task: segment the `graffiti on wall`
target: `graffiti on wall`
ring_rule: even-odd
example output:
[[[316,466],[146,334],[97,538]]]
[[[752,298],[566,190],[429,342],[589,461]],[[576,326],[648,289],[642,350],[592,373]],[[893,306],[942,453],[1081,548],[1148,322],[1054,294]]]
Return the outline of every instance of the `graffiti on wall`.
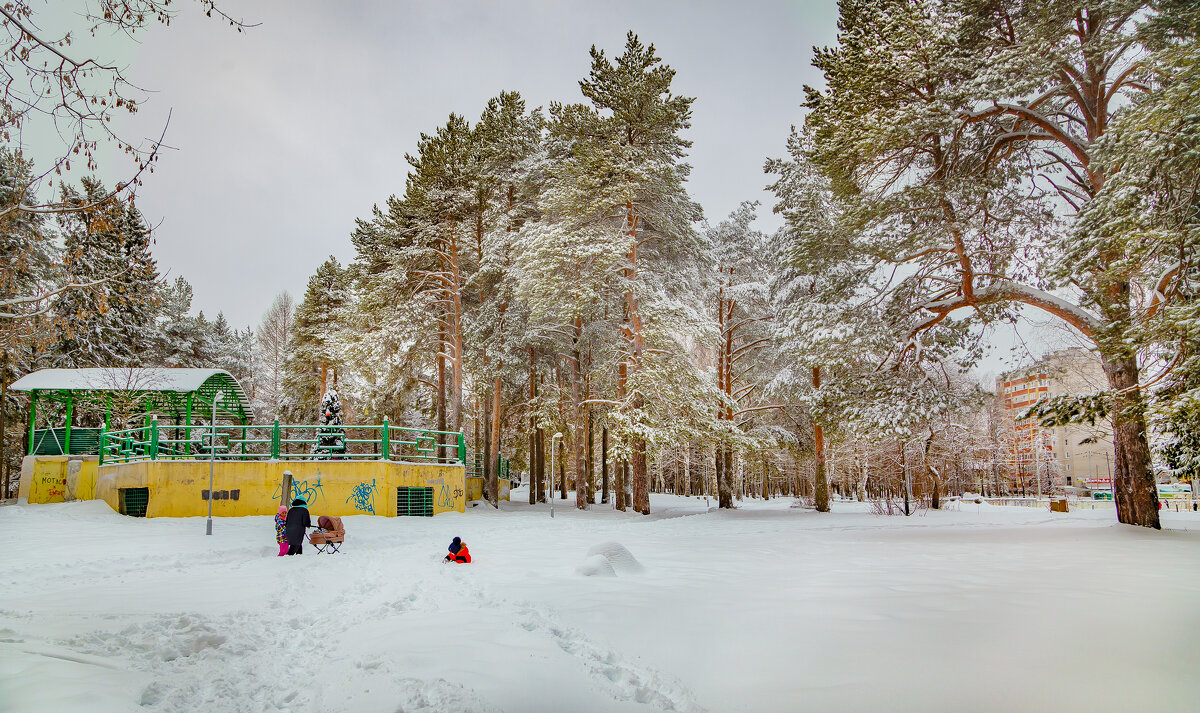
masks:
[[[356,485],[351,494],[346,500],[347,503],[353,503],[356,509],[374,515],[374,498],[376,491],[376,483],[374,477],[370,483],[361,482]]]
[[[451,509],[456,509],[458,501],[464,494],[463,488],[455,488],[451,490],[450,486],[443,484],[440,489],[438,503],[439,507]]]
[[[290,501],[286,503],[288,505],[296,499],[302,499],[310,506],[317,502],[323,495],[323,488],[319,472],[313,480],[293,480]],[[276,488],[272,496],[273,499],[279,499],[281,494],[282,482]]]

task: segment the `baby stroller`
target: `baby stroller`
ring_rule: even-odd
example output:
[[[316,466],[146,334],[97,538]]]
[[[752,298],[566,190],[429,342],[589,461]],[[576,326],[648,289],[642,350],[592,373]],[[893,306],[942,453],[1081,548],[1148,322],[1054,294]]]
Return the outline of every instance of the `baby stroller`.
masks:
[[[309,534],[309,543],[317,548],[318,553],[335,553],[339,551],[345,537],[345,531],[340,517],[322,515],[318,519],[318,529]]]

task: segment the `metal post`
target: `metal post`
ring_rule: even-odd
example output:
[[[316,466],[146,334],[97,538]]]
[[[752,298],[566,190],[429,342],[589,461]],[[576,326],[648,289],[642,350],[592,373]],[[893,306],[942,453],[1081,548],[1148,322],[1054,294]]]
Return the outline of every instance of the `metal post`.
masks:
[[[278,461],[280,454],[280,442],[281,438],[279,420],[276,418],[273,425],[271,447],[271,458]]]
[[[158,452],[159,437],[158,420],[157,415],[153,415],[151,419],[148,448],[150,460],[157,460]]]
[[[554,504],[553,489],[554,475],[556,471],[555,463],[557,450],[556,445],[557,440],[563,437],[562,432],[557,432],[552,436],[551,461],[551,469],[548,482],[547,499],[550,504],[550,514],[553,519],[554,515]]]
[[[216,428],[217,404],[223,397],[223,393],[219,391],[214,394],[212,405],[211,437],[210,448],[210,486],[208,490],[208,514],[206,530],[206,535],[212,535],[212,507],[214,480],[213,476],[216,447]]]
[[[71,423],[73,419],[73,391],[68,391],[68,397],[65,428],[64,445],[64,455],[70,455],[70,449]]]
[[[381,459],[386,461],[390,459],[390,441],[389,422],[387,417],[385,416],[382,423],[380,447]]]
[[[28,444],[27,454],[31,455],[34,453],[35,445],[36,401],[37,403],[37,389],[31,390],[30,399],[29,421]]]

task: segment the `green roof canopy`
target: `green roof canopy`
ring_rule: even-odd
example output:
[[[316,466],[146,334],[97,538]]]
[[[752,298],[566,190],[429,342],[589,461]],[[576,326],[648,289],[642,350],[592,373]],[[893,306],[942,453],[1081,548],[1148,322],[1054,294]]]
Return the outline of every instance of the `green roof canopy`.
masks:
[[[45,369],[28,374],[12,384],[8,390],[30,392],[34,399],[70,404],[88,404],[107,409],[116,394],[135,399],[146,413],[158,413],[189,421],[192,414],[200,415],[211,412],[215,393],[222,392],[223,398],[217,404],[218,416],[245,424],[252,420],[252,408],[239,382],[227,371],[219,369],[175,368],[113,368]]]

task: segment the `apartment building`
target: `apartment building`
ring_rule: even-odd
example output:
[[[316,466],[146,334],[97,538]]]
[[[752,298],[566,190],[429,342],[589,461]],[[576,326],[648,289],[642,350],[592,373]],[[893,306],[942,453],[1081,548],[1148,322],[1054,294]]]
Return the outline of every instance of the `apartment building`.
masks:
[[[1087,349],[1076,347],[1052,352],[1031,366],[1003,374],[997,380],[997,392],[1010,421],[1004,463],[1006,473],[1018,487],[1024,486],[1031,492],[1067,489],[1112,490],[1112,426],[1105,420],[1094,425],[1077,424],[1048,428],[1042,426],[1034,419],[1020,418],[1037,400],[1063,395],[1083,395],[1103,390],[1108,385],[1099,358]]]

